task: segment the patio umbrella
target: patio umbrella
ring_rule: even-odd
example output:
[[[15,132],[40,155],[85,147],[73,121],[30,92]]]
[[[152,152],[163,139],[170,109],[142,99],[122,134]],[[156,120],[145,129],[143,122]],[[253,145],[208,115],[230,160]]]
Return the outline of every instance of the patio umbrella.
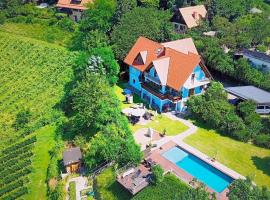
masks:
[[[148,128],[148,133],[147,131],[148,136],[152,139],[153,135],[153,129],[152,128]]]
[[[131,113],[131,115],[135,116],[136,117],[141,117],[145,114],[145,110],[143,109],[133,109]]]
[[[133,110],[132,108],[126,108],[122,110],[122,112],[123,114],[128,115],[132,114]]]
[[[127,95],[130,94],[128,95],[132,94],[132,91],[128,89],[124,89],[123,91],[125,92],[123,93]]]

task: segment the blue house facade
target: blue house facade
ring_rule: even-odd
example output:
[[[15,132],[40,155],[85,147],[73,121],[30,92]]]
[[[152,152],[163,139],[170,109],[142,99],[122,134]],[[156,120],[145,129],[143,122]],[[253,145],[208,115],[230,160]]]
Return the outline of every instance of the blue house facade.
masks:
[[[200,56],[191,53],[185,54],[169,48],[162,48],[156,43],[153,44],[153,51],[149,47],[153,41],[143,38],[143,41],[138,41],[124,61],[129,65],[129,84],[137,94],[153,108],[161,112],[173,111],[184,112],[187,108],[186,103],[189,97],[193,95],[198,95],[204,92],[207,86],[210,82],[211,76],[208,70],[201,62]],[[150,49],[146,50],[143,47],[143,43]],[[134,52],[134,48],[139,50],[135,51]],[[138,47],[142,46],[142,50]]]

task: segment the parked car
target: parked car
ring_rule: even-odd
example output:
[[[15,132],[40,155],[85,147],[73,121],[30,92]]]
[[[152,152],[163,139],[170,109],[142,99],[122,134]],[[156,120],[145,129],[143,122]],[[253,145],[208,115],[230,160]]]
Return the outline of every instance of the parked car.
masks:
[[[260,105],[262,106],[257,106],[256,111],[258,114],[270,114],[270,106],[266,105]]]

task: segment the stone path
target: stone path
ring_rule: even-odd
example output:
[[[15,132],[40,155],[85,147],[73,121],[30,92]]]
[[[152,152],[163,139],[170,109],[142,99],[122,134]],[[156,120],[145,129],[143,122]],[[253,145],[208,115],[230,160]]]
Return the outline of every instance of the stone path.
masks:
[[[78,177],[72,178],[68,180],[67,187],[69,186],[69,183],[74,181],[76,184],[76,200],[81,200],[80,191],[81,191],[87,188],[87,178],[85,177],[80,176]],[[68,188],[67,189],[68,191]]]

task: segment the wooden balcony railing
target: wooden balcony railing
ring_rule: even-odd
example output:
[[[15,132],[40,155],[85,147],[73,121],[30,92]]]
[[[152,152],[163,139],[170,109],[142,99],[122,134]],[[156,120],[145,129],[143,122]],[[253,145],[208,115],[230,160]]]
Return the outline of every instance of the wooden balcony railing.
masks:
[[[160,92],[159,88],[157,87],[153,87],[151,84],[145,83],[140,84],[142,85],[142,89],[143,88],[152,94],[163,100],[166,99],[168,99],[174,102],[181,100],[183,98],[180,96],[176,96],[169,93],[164,94]]]

